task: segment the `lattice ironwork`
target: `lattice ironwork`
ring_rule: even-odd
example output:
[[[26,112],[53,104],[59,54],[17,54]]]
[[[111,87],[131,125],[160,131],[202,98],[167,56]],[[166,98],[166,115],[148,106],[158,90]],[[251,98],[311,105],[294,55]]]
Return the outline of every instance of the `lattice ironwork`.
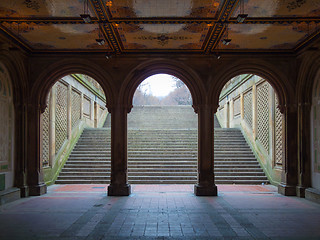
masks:
[[[233,113],[234,117],[236,117],[240,115],[241,113],[240,97],[239,97],[235,99],[233,105]]]
[[[79,93],[74,89],[72,89],[71,96],[71,124],[72,128],[76,125],[77,121],[81,118],[81,97],[80,93]]]
[[[55,152],[57,153],[60,149],[67,138],[67,96],[68,90],[67,86],[60,82],[56,82],[56,104],[55,125]]]
[[[43,114],[42,115],[42,159],[43,167],[49,166],[49,145],[50,147],[49,138],[50,140],[49,131],[49,120],[50,112],[49,105],[49,101],[51,93],[50,93],[47,100],[47,106]]]
[[[91,116],[91,102],[89,98],[85,97],[83,99],[83,113],[85,117],[90,118]]]
[[[283,161],[283,118],[282,114],[278,108],[278,104],[279,104],[277,95],[275,93],[275,164],[278,165],[282,165]]]
[[[243,97],[244,105],[244,119],[248,124],[252,129],[252,118],[253,120],[252,111],[253,113],[252,108],[253,108],[252,103],[252,90],[251,88],[248,92],[244,93]]]
[[[269,83],[265,82],[257,86],[257,138],[268,153],[269,153],[269,87]]]

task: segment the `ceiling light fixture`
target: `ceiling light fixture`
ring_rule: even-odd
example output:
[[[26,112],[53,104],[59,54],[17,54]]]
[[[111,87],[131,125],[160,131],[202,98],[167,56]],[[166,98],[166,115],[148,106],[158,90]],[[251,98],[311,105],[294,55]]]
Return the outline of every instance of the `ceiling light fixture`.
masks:
[[[107,58],[105,59],[109,59],[108,60],[112,58],[112,54],[109,52],[107,52],[105,56]]]
[[[97,44],[101,46],[105,44],[105,40],[102,36],[100,26],[99,27],[99,34],[97,40],[96,38],[96,42],[99,43]]]
[[[228,36],[228,25],[226,25],[226,36],[222,41],[223,44],[225,45],[229,45],[231,41],[230,37],[229,39]]]
[[[84,13],[82,14],[80,14],[80,16],[83,20],[85,23],[89,23],[91,22],[91,18],[89,14],[88,5],[88,0],[84,0]]]
[[[237,17],[237,22],[239,23],[243,23],[246,19],[248,15],[249,14],[244,14],[244,0],[240,0],[240,12]]]
[[[96,42],[100,45],[104,45],[105,44],[105,40],[101,38],[97,39],[96,38]]]

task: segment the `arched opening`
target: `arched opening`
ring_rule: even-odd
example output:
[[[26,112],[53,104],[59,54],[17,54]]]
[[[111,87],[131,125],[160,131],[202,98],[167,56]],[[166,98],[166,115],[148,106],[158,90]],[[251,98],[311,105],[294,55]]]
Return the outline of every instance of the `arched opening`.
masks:
[[[220,93],[219,100],[219,105],[216,115],[221,128],[215,130],[215,150],[214,154],[215,168],[215,176],[216,184],[263,184],[267,183],[278,184],[281,182],[281,174],[283,170],[285,149],[284,139],[285,135],[284,117],[278,108],[279,102],[279,98],[276,91],[267,80],[257,75],[251,74],[242,74],[232,78],[226,83]]]
[[[46,107],[44,111],[41,115],[41,159],[44,175],[44,179],[47,184],[57,183],[58,184],[107,184],[110,180],[110,128],[106,124],[106,120],[108,113],[106,106],[106,96],[104,90],[97,81],[88,75],[74,73],[76,74],[70,74],[58,79],[53,85],[47,94]]]
[[[183,81],[173,75],[165,74],[155,74],[144,79],[136,89],[132,100],[133,106],[131,111],[128,115],[128,182],[132,184],[195,184],[197,181],[197,137],[198,120],[196,115],[192,106],[192,97],[190,91]]]
[[[14,115],[13,92],[12,85],[10,76],[5,66],[0,62],[0,191],[6,190],[14,186],[14,168],[15,170],[14,161],[14,124]]]
[[[311,147],[311,187],[320,190],[320,162],[319,158],[320,144],[319,137],[320,139],[320,120],[319,116],[320,112],[320,70],[316,76],[313,87],[312,96],[311,115],[310,113],[311,127],[310,137]]]

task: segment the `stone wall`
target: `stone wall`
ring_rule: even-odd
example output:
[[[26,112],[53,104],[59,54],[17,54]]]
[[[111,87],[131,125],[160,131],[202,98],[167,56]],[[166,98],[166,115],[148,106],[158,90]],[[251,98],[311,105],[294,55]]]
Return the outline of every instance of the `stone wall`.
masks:
[[[311,118],[311,134],[310,138],[311,142],[311,160],[312,158],[311,167],[311,186],[316,189],[320,190],[320,159],[319,155],[320,151],[320,100],[320,74],[318,74],[317,78],[314,84],[312,100],[311,113],[310,120]]]
[[[217,117],[222,127],[229,128],[240,128],[263,168],[272,183],[277,184],[281,182],[281,174],[283,167],[284,152],[283,141],[284,137],[283,116],[278,108],[278,98],[273,88],[266,80],[254,75],[241,75],[241,76],[231,80],[222,91],[220,96],[219,107],[217,111]]]
[[[42,115],[42,151],[41,155],[42,159],[42,164],[44,168],[44,174],[45,182],[49,184],[54,181],[60,169],[67,159],[74,145],[78,139],[84,127],[100,127],[102,126],[107,115],[105,96],[97,92],[88,85],[82,82],[86,80],[86,79],[79,81],[80,80],[72,75],[69,75],[56,82],[49,93],[47,101],[47,107]]]
[[[14,122],[12,92],[11,80],[9,75],[5,67],[0,63],[0,191],[13,187],[13,171],[14,167],[13,158],[14,133],[13,124]]]

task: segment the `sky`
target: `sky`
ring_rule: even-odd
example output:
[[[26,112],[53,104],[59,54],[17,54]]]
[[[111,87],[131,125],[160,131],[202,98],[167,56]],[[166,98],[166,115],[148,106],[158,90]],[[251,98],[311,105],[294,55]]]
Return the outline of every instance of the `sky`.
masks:
[[[144,80],[141,84],[143,85],[142,88],[142,92],[146,91],[147,94],[152,95],[157,97],[161,97],[166,96],[176,88],[175,81],[173,80],[173,76],[166,74],[157,74],[149,77]]]

